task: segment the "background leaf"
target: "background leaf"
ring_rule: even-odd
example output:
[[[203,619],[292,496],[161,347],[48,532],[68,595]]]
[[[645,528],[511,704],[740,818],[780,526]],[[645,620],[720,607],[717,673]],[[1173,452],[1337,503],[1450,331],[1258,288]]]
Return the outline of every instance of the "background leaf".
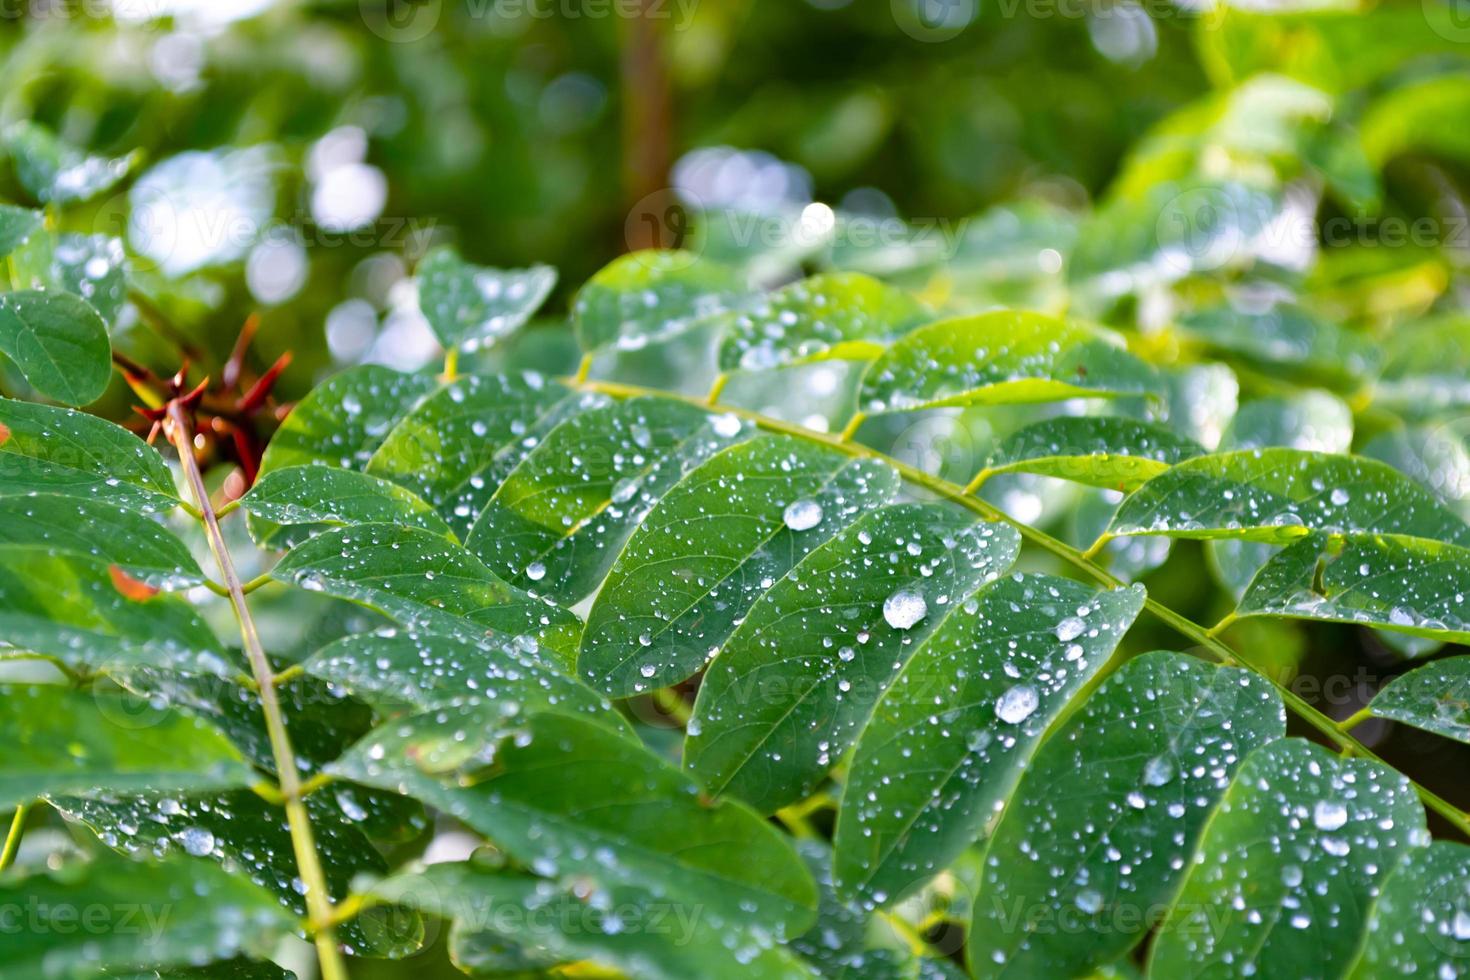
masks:
[[[436,336],[445,347],[472,351],[495,342],[519,329],[540,307],[555,284],[557,276],[553,268],[543,265],[517,270],[488,269],[464,262],[452,248],[440,247],[428,252],[416,269],[420,306]]]
[[[111,376],[111,349],[106,326],[98,312],[83,300],[61,291],[24,290],[0,295],[0,350],[14,362],[40,395],[71,405],[84,405],[101,397]]]
[[[1375,716],[1394,720],[1470,744],[1470,656],[1455,656],[1435,661],[1413,670],[1391,681],[1371,701],[1369,707]]]

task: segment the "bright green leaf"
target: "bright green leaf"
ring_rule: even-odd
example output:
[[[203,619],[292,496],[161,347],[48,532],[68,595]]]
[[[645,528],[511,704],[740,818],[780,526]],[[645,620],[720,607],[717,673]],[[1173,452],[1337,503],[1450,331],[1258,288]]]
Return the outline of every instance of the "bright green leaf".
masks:
[[[633,350],[676,335],[717,315],[738,307],[748,298],[748,288],[741,272],[683,251],[646,250],[624,255],[598,272],[581,288],[574,303],[573,320],[579,344],[586,353],[597,353],[611,348]]]
[[[128,173],[139,156],[135,153],[116,158],[93,156],[67,144],[41,125],[26,120],[10,126],[4,133],[3,143],[13,162],[21,184],[42,204],[66,204],[88,200],[116,186]]]
[[[1374,980],[1381,977],[1406,976],[1445,978],[1462,976],[1470,950],[1470,877],[1470,848],[1457,842],[1437,841],[1426,848],[1411,850],[1387,879],[1370,912],[1365,937],[1354,968],[1345,975],[1352,980]]]
[[[438,247],[429,252],[417,266],[419,304],[435,335],[446,348],[456,347],[470,351],[489,345],[520,328],[545,301],[557,279],[556,270],[543,264],[524,269],[504,270],[479,267],[463,261],[451,247]]]
[[[241,500],[241,505],[248,513],[276,525],[347,525],[371,523],[389,523],[420,528],[452,540],[452,532],[430,505],[402,486],[359,472],[321,465],[307,465],[276,469],[264,475]],[[267,528],[261,536],[261,544],[269,543],[275,535],[275,528]]]
[[[1130,490],[1178,462],[1205,452],[1198,444],[1163,427],[1126,418],[1065,416],[1044,420],[1017,431],[1002,441],[985,467],[989,473],[1027,472],[1110,489]]]
[[[362,365],[336,374],[312,390],[292,410],[269,443],[261,463],[262,476],[274,469],[317,463],[362,470],[394,425],[438,386],[435,378],[428,374],[403,374],[378,365]]]
[[[1362,338],[1297,306],[1282,304],[1259,312],[1220,307],[1188,314],[1178,319],[1181,329],[1218,351],[1235,354],[1262,365],[1290,370],[1308,377],[1346,386],[1359,382],[1373,372],[1377,365],[1376,348]]]
[[[1370,709],[1375,716],[1397,721],[1470,744],[1470,656],[1454,656],[1428,663],[1394,679],[1371,700]]]
[[[27,241],[34,232],[42,227],[43,217],[40,212],[7,204],[0,204],[0,258],[10,255],[17,248]]]

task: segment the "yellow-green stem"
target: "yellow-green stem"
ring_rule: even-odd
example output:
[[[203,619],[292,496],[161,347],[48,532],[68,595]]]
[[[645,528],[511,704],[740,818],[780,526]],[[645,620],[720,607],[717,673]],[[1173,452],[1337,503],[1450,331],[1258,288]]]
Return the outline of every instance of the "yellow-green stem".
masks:
[[[4,871],[13,864],[23,836],[24,828],[30,809],[30,804],[21,804],[16,810],[2,850],[0,850],[0,871]]]
[[[849,439],[857,424],[850,423],[846,432],[836,437],[733,405],[707,406],[737,416],[764,430],[815,442],[855,457],[879,460],[894,468],[906,481],[971,510],[986,520],[1005,523],[1015,528],[1023,540],[1052,554],[1098,583],[1110,588],[1121,588],[1127,584],[1090,560],[1083,552],[1011,516],[981,498],[966,493],[964,488]],[[1348,734],[1332,720],[1267,671],[1252,664],[1202,626],[1148,596],[1144,609],[1221,663],[1255,671],[1273,685],[1289,709],[1338,748],[1364,759],[1382,762],[1377,755]],[[617,397],[660,396],[705,406],[703,399],[635,385],[580,379],[569,382],[576,387]],[[1470,839],[1470,817],[1416,781],[1415,788],[1423,803]],[[853,421],[860,425],[861,413]]]
[[[347,969],[332,928],[332,902],[309,818],[302,799],[300,774],[274,684],[274,674],[262,645],[237,572],[222,533],[193,450],[189,419],[184,409],[175,401],[168,405],[169,432],[201,514],[209,544],[228,591],[241,634],[244,651],[257,684],[298,869],[305,888],[305,898],[323,980],[347,980]]]

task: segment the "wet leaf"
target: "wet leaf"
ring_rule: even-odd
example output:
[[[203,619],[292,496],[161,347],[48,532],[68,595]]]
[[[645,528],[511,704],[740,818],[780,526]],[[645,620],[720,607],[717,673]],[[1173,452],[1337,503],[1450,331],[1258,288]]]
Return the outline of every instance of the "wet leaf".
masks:
[[[1156,651],[1130,660],[1104,683],[1039,749],[989,841],[967,949],[974,976],[1079,977],[1123,955],[1144,938],[1180,884],[1204,826],[1241,762],[1251,750],[1284,736],[1283,704],[1265,681],[1243,670],[1211,666],[1182,655]]]
[[[429,252],[416,268],[420,306],[435,335],[445,347],[472,351],[491,344],[520,328],[544,302],[555,284],[557,276],[555,269],[542,265],[513,270],[492,269],[473,265],[462,260],[451,247],[438,247]]]
[[[18,367],[32,387],[43,396],[70,405],[85,405],[102,396],[112,375],[111,350],[106,325],[97,311],[79,297],[62,291],[24,290],[0,295],[0,350]]]
[[[1470,889],[1465,888],[1470,876],[1470,848],[1457,842],[1441,841],[1408,852],[1387,879],[1369,913],[1366,934],[1355,965],[1345,976],[1357,980],[1394,976],[1412,976],[1446,978],[1460,976],[1466,957],[1470,955]]]
[[[649,508],[688,471],[734,440],[750,433],[744,425],[727,427],[723,419],[676,400],[654,398],[637,398],[588,409],[557,426],[509,473],[475,522],[465,545],[495,573],[518,588],[570,605],[594,590],[606,575],[626,539]]]
[[[794,853],[776,830],[738,802],[707,800],[689,777],[629,739],[611,735],[603,725],[569,716],[546,713],[507,718],[500,706],[483,703],[439,710],[382,727],[357,744],[332,770],[347,778],[413,795],[478,829],[516,859],[543,875],[584,875],[608,887],[624,884],[657,891],[674,900],[703,903],[711,913],[781,938],[798,935],[811,924],[816,903],[815,887]]]
[[[8,256],[29,239],[32,234],[42,227],[43,217],[41,212],[8,204],[0,204],[0,257]]]
[[[1180,328],[1216,351],[1237,354],[1260,365],[1288,370],[1295,374],[1342,386],[1350,386],[1368,377],[1377,368],[1377,351],[1366,340],[1298,306],[1282,304],[1261,311],[1245,310],[1224,306],[1188,314],[1179,318]]]
[[[657,980],[686,980],[696,977],[712,980],[793,980],[816,976],[767,936],[742,928],[694,904],[625,885],[585,890],[530,876],[485,868],[467,862],[432,865],[419,873],[404,873],[373,886],[373,897],[414,906],[457,922],[456,942],[514,942],[520,963],[531,967],[569,961],[588,961],[616,969],[627,976]],[[474,975],[493,975],[492,971],[475,970]]]
[[[730,315],[718,353],[721,371],[743,370],[756,371],[829,359],[869,360],[877,356],[885,345],[931,317],[925,308],[904,292],[861,273],[826,273],[796,282],[769,293],[750,308]]]
[[[1110,535],[1157,534],[1188,538],[1229,538],[1285,544],[1314,530],[1339,533],[1362,532],[1402,534],[1470,544],[1470,528],[1431,494],[1385,464],[1359,457],[1341,456],[1279,448],[1222,453],[1184,461],[1144,484],[1121,504],[1109,530]]]
[[[808,553],[870,509],[886,502],[898,488],[896,474],[888,467],[788,437],[761,437],[722,451],[687,475],[652,507],[619,556],[590,610],[578,662],[580,674],[596,687],[619,697],[675,683],[695,673],[728,637],[752,605]]]
[[[1261,748],[1248,755],[1203,833],[1196,857],[1150,952],[1148,975],[1163,978],[1250,974],[1262,976],[1335,976],[1350,966],[1364,931],[1368,906],[1394,867],[1427,841],[1424,813],[1407,779],[1377,762],[1340,758],[1311,743],[1289,738]]]
[[[990,473],[1027,472],[1110,489],[1131,490],[1181,460],[1204,454],[1205,450],[1196,443],[1161,426],[1125,418],[1064,416],[1045,420],[1018,430],[1001,442],[985,467]]]
[[[54,493],[83,498],[107,499],[118,505],[146,513],[174,508],[178,502],[171,473],[159,453],[124,428],[84,413],[0,398],[0,494]]]
[[[1016,557],[1020,538],[1006,525],[975,525],[972,515],[940,506],[897,504],[873,511],[813,551],[757,601],[708,670],[701,685],[685,747],[685,764],[715,793],[735,795],[766,813],[806,796],[856,740],[873,707],[925,641],[977,586],[1001,574]]]
[[[682,333],[718,314],[737,308],[749,297],[743,274],[735,269],[682,251],[646,250],[622,256],[594,275],[580,290],[573,305],[573,321],[578,341],[585,353],[596,353],[609,349],[634,350]]]
[[[1150,394],[1159,390],[1154,369],[1130,354],[1117,337],[1099,329],[1031,313],[1001,311],[939,321],[911,331],[882,353],[865,374],[857,404],[870,414],[935,407],[1054,401],[1077,397],[1114,397]]]
[[[995,810],[1010,795],[1044,732],[1095,673],[1103,667],[1143,605],[1142,587],[1103,593],[1066,579],[1016,575],[994,582],[958,604],[912,654],[879,699],[857,743],[844,785],[835,838],[835,876],[839,891],[879,906],[897,901],[955,860],[980,834]]]
[[[294,407],[268,444],[261,463],[261,476],[276,469],[317,463],[357,470],[363,469],[395,424],[437,387],[437,381],[430,374],[404,374],[376,365],[361,365],[334,375],[315,388]]]
[[[43,126],[24,120],[11,125],[4,133],[3,144],[13,163],[21,185],[42,204],[64,204],[88,200],[116,186],[128,173],[139,156],[136,152],[125,157],[111,158],[90,155],[64,142]]]
[[[1375,716],[1394,720],[1470,744],[1470,656],[1454,656],[1432,662],[1395,678],[1374,697],[1369,706]]]
[[[321,465],[308,465],[276,469],[262,477],[239,502],[249,514],[276,525],[350,525],[374,523],[389,523],[420,528],[453,541],[453,534],[431,506],[405,488],[360,472]],[[275,528],[262,524],[265,529],[259,541],[266,545],[277,536]]]
[[[46,685],[0,686],[0,734],[8,747],[6,764],[0,771],[0,808],[10,808],[42,796],[156,790],[220,789],[246,785],[256,779],[238,752],[212,725],[175,712],[158,710],[139,700],[101,693],[88,694]]]
[[[184,543],[159,522],[101,500],[85,500],[51,493],[20,496],[0,497],[0,552],[8,552],[9,546],[27,546],[54,555],[67,555],[114,565],[152,587],[167,589],[183,589],[202,583],[204,574]]]

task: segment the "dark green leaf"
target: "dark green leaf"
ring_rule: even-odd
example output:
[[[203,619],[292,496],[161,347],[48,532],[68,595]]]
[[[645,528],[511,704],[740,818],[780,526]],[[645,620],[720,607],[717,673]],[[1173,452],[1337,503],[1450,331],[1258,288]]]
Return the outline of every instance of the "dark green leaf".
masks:
[[[1037,752],[989,843],[967,946],[974,976],[1050,977],[1080,976],[1123,955],[1143,938],[1177,889],[1202,830],[1242,759],[1252,750],[1284,736],[1284,710],[1272,687],[1258,676],[1239,669],[1212,666],[1179,654],[1155,652],[1130,660],[1095,692]]]
[[[898,504],[873,511],[809,554],[756,602],[715,660],[701,684],[685,750],[685,763],[713,792],[734,794],[767,813],[807,795],[857,738],[874,705],[930,634],[982,583],[1000,575],[1016,557],[1020,538],[1008,525],[976,525],[972,515],[936,505]]]
[[[855,748],[843,792],[835,839],[835,874],[839,891],[878,905],[896,902],[956,859],[979,835],[994,811],[1010,794],[1045,731],[1083,686],[1104,666],[1143,605],[1143,588],[1100,592],[1066,579],[1017,575],[994,582],[958,604],[912,654],[878,702]]]
[[[743,929],[689,900],[673,899],[623,884],[599,889],[589,894],[564,884],[464,863],[447,863],[391,878],[374,886],[370,894],[379,899],[409,905],[456,921],[459,945],[473,939],[515,943],[518,965],[528,969],[560,962],[585,960],[615,968],[626,976],[650,980],[721,980],[805,980],[816,976],[766,935]],[[475,975],[495,975],[486,971],[474,970]],[[498,965],[508,965],[502,953]]]
[[[1306,376],[1346,386],[1360,381],[1376,369],[1376,349],[1361,338],[1297,306],[1283,304],[1258,312],[1221,307],[1185,315],[1178,320],[1180,328],[1217,350],[1241,355],[1260,364],[1289,368]]]
[[[329,530],[292,549],[274,568],[270,574],[279,581],[368,605],[408,626],[460,633],[494,630],[507,635],[535,635],[546,647],[572,656],[580,633],[580,622],[572,614],[510,586],[490,572],[477,557],[443,537],[418,528],[379,524],[370,524]]]
[[[893,469],[789,437],[762,437],[724,450],[690,473],[653,506],[619,556],[590,610],[579,657],[580,674],[596,687],[619,697],[681,681],[696,672],[726,639],[752,604],[809,552],[868,510],[886,502],[898,488]]]
[[[1395,865],[1428,840],[1423,811],[1408,780],[1382,763],[1340,758],[1313,744],[1290,738],[1259,748],[1247,757],[1205,829],[1193,864],[1151,949],[1148,975],[1161,979],[1226,976],[1294,977],[1339,975],[1350,966],[1364,931],[1367,906]]]
[[[1470,656],[1455,656],[1431,662],[1394,679],[1373,698],[1369,706],[1375,716],[1391,719],[1463,742],[1470,743]]]
[[[427,397],[393,427],[367,464],[367,472],[406,486],[435,507],[459,535],[464,536],[505,476],[557,420],[589,405],[590,398],[574,396],[565,387],[533,372],[514,375],[464,376]]]
[[[593,591],[601,583],[627,537],[647,510],[688,471],[733,440],[749,433],[746,427],[679,401],[663,398],[636,398],[586,410],[555,427],[506,478],[475,522],[465,545],[496,574],[513,585],[569,605]]]
[[[1161,426],[1118,417],[1056,417],[1025,427],[1002,440],[985,467],[989,473],[1028,472],[1110,489],[1130,490],[1178,462],[1205,452],[1198,444]]]
[[[1147,483],[1122,503],[1109,530],[1110,535],[1157,534],[1189,538],[1233,538],[1284,544],[1315,530],[1340,533],[1359,532],[1392,533],[1470,544],[1470,527],[1449,511],[1429,492],[1385,464],[1359,457],[1340,456],[1280,448],[1220,453],[1184,461]]]
[[[96,400],[104,392],[111,377],[111,349],[106,326],[98,312],[77,296],[57,290],[25,290],[0,295],[0,351],[13,361],[36,391],[46,397],[71,405],[83,405]]]
[[[690,252],[647,250],[624,255],[598,272],[581,288],[574,303],[573,320],[579,344],[587,354],[611,349],[634,350],[683,332],[713,316],[738,307],[749,295],[743,275],[733,268],[705,260]]]
[[[360,472],[321,465],[307,465],[276,469],[264,475],[241,500],[241,506],[250,514],[277,525],[347,525],[371,523],[388,523],[416,527],[452,540],[454,535],[431,506],[410,491],[396,484]],[[261,544],[269,543],[276,535],[275,529],[267,526],[261,536]]]
[[[417,266],[419,304],[435,335],[446,348],[456,347],[471,351],[489,345],[520,328],[543,303],[556,282],[557,272],[549,266],[537,265],[526,269],[506,270],[483,268],[463,261],[451,247],[439,247],[429,252]]]
[[[868,360],[878,355],[885,345],[931,317],[924,307],[904,292],[860,273],[825,273],[794,283],[766,295],[749,309],[731,314],[719,352],[719,366],[722,371],[742,370],[755,371],[828,359]]]
[[[317,463],[362,470],[394,425],[438,386],[435,378],[428,374],[404,374],[376,365],[362,365],[333,376],[315,388],[296,405],[270,441],[262,460],[261,475],[275,469]]]
[[[1328,453],[1347,453],[1351,446],[1354,427],[1352,409],[1339,398],[1321,390],[1307,390],[1290,397],[1256,399],[1241,406],[1221,439],[1220,450],[1243,450],[1278,446]]]
[[[867,369],[858,398],[859,407],[870,413],[913,410],[932,407],[1055,401],[1075,397],[1114,397],[1149,394],[1159,389],[1154,369],[1127,352],[1120,339],[1102,330],[1033,313],[1000,311],[933,322],[904,335]]]
[[[50,685],[0,686],[0,739],[8,747],[4,766],[0,768],[0,810],[43,796],[107,792],[207,790],[243,786],[255,779],[237,750],[214,728],[199,720],[173,712],[155,710],[142,701],[100,693],[86,694]]]
[[[1470,549],[1414,537],[1356,534],[1337,537],[1314,533],[1277,553],[1256,573],[1239,604],[1238,615],[1260,614],[1363,624],[1400,633],[1451,642],[1470,642],[1470,613],[1464,598],[1470,587]]]
[[[486,637],[479,640],[434,633],[390,630],[349,636],[324,647],[303,664],[308,673],[345,688],[382,712],[423,711],[472,697],[518,705],[524,711],[552,709],[599,718],[623,731],[627,727],[608,701],[564,674],[539,653],[530,637]]]
[[[90,500],[53,494],[0,497],[0,551],[8,552],[8,546],[30,546],[54,555],[70,555],[115,566],[146,585],[162,589],[183,589],[202,583],[204,574],[184,543],[159,522],[100,500]]]
[[[750,810],[734,802],[706,800],[691,779],[634,742],[611,734],[602,724],[558,714],[508,715],[500,705],[479,702],[459,707],[448,707],[382,727],[360,742],[331,769],[349,779],[414,795],[482,832],[519,861],[546,875],[586,875],[609,886],[623,884],[653,890],[683,901],[703,903],[713,914],[784,937],[800,934],[811,924],[816,900],[814,884],[782,836]]]
[[[1470,950],[1470,868],[1470,849],[1459,843],[1439,840],[1426,848],[1411,850],[1387,879],[1369,914],[1366,934],[1354,968],[1345,975],[1352,980],[1399,976],[1450,978],[1462,976]]]
[[[72,865],[54,873],[0,881],[0,906],[25,917],[7,931],[5,968],[8,975],[26,978],[91,978],[108,967],[128,974],[142,968],[190,966],[247,953],[266,955],[294,923],[267,892],[214,866],[178,859],[144,863],[104,854],[82,865]],[[173,971],[160,970],[162,976],[174,978]]]
[[[79,497],[107,499],[119,505],[146,512],[170,509],[178,504],[171,472],[158,452],[125,429],[85,413],[0,398],[0,494],[58,493]]]
[[[819,899],[817,922],[809,931],[791,943],[792,948],[816,968],[825,980],[901,980],[918,975],[911,950],[899,934],[870,912],[845,901],[836,894],[832,878],[832,851],[825,842],[814,840],[797,840],[797,848],[818,885]]]

